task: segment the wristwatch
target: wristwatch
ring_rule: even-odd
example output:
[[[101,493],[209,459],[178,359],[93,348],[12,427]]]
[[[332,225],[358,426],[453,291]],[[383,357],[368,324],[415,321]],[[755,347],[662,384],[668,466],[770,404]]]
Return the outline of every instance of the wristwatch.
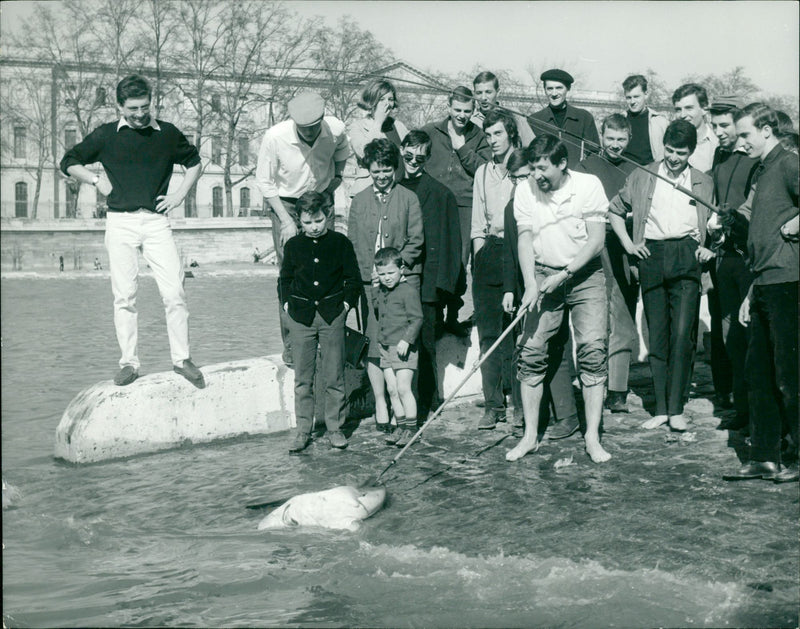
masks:
[[[100,180],[100,177],[96,175],[93,179],[91,183],[92,186],[96,187]]]
[[[570,271],[566,266],[563,270],[567,276],[567,279],[569,279],[573,277],[574,273]]]

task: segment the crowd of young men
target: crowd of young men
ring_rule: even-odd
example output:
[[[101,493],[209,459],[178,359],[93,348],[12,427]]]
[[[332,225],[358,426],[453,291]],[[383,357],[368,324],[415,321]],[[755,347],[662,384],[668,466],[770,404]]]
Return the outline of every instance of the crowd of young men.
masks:
[[[627,112],[603,119],[600,134],[591,114],[566,102],[574,77],[554,68],[540,75],[549,105],[527,117],[503,107],[498,101],[499,81],[490,71],[478,74],[471,89],[459,86],[449,96],[447,118],[397,138],[405,165],[406,187],[420,198],[426,240],[422,259],[423,345],[429,375],[421,408],[429,410],[439,401],[434,342],[436,326],[462,336],[465,331],[457,316],[466,287],[466,271],[473,253],[473,287],[482,352],[487,350],[517,307],[526,313],[513,359],[518,384],[509,382],[510,344],[483,374],[486,414],[479,428],[491,428],[502,419],[506,394],[515,389],[515,410],[524,414],[524,435],[506,457],[513,461],[539,448],[544,415],[550,413],[551,438],[571,436],[579,427],[572,393],[557,389],[557,375],[570,357],[568,317],[571,327],[585,410],[584,442],[588,455],[598,464],[611,458],[599,440],[603,404],[613,412],[627,412],[628,371],[635,342],[635,308],[641,293],[649,335],[649,357],[656,399],[655,415],[642,426],[648,430],[666,424],[674,431],[685,431],[691,419],[685,413],[695,356],[700,296],[708,286],[712,328],[712,367],[717,403],[735,411],[719,428],[750,431],[750,459],[725,478],[797,481],[798,197],[797,134],[780,114],[759,102],[745,106],[736,96],[719,95],[711,103],[703,86],[687,83],[673,92],[673,122],[648,108],[646,78],[635,74],[623,82]],[[115,382],[124,387],[139,376],[136,349],[136,248],[141,246],[157,277],[166,308],[175,371],[200,388],[206,383],[189,358],[187,313],[175,245],[164,215],[181,202],[199,174],[199,155],[176,128],[149,116],[150,88],[141,77],[127,77],[117,91],[121,120],[103,126],[66,154],[60,166],[65,173],[96,186],[109,197],[108,243],[117,332],[123,358]],[[297,233],[296,200],[308,191],[334,195],[351,152],[344,123],[324,114],[324,100],[307,91],[289,102],[289,119],[266,131],[259,155],[256,180],[272,211],[274,243],[280,265],[283,244]],[[179,190],[166,193],[174,162],[189,169]],[[143,159],[131,164],[120,160],[120,150],[132,145]],[[84,166],[99,160],[111,179],[99,179]],[[134,181],[148,179],[147,190]]]

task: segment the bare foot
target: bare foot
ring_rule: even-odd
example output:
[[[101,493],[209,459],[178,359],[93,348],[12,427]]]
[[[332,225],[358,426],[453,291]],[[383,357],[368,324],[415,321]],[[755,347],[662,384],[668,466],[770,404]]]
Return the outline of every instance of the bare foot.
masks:
[[[529,453],[538,451],[541,444],[535,437],[531,440],[526,440],[525,437],[511,450],[506,453],[506,460],[510,462],[515,461]]]
[[[688,424],[686,418],[682,415],[670,416],[669,419],[669,425],[672,430],[678,432],[684,432],[688,429]]]
[[[642,424],[643,428],[650,430],[654,429],[666,423],[669,419],[667,415],[656,415]]]
[[[586,438],[585,441],[585,450],[594,463],[602,463],[610,460],[611,456],[601,445],[598,441]]]

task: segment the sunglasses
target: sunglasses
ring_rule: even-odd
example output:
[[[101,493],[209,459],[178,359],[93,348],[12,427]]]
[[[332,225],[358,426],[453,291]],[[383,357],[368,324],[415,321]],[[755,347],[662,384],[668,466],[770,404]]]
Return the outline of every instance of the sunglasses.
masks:
[[[423,164],[427,159],[426,155],[421,155],[403,154],[402,157],[405,162],[411,164]]]

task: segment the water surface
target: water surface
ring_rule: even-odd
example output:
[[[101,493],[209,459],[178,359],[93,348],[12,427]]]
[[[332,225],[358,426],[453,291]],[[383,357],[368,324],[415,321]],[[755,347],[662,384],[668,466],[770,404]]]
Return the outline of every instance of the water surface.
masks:
[[[386,476],[389,504],[356,533],[307,530],[257,532],[261,512],[246,510],[243,505],[359,481],[381,470],[398,451],[387,447],[365,422],[356,428],[347,451],[331,451],[322,437],[301,456],[288,456],[286,434],[250,438],[80,467],[53,460],[54,432],[64,408],[79,390],[114,375],[117,358],[109,283],[103,278],[2,280],[2,466],[4,479],[20,492],[3,514],[3,616],[7,626],[321,626],[486,627],[797,626],[798,618],[798,487],[760,482],[724,484],[720,472],[738,462],[706,399],[692,400],[694,440],[668,441],[667,432],[638,430],[643,414],[605,416],[606,446],[614,458],[605,466],[591,465],[575,438],[550,445],[512,465],[503,456],[514,440],[504,426],[490,433],[475,431],[479,411],[468,405],[448,411]],[[200,365],[279,352],[274,277],[199,277],[186,281],[191,315],[193,359]],[[143,373],[170,369],[163,310],[152,278],[140,280],[140,351]],[[698,365],[698,390],[707,389],[707,369]],[[571,455],[574,464],[557,470],[554,462]],[[646,371],[634,370],[638,388],[646,385]]]

